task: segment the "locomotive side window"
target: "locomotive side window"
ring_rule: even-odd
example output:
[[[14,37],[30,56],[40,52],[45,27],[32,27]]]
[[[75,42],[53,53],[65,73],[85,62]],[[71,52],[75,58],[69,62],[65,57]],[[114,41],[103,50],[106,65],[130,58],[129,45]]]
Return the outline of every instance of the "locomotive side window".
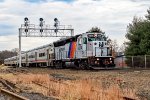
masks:
[[[87,44],[87,38],[85,36],[83,39],[83,44]]]
[[[88,34],[88,41],[95,41],[95,39],[94,34]]]
[[[80,46],[82,43],[82,41],[80,37],[78,43]]]
[[[81,35],[78,39],[78,50],[81,50],[82,48],[82,40]]]
[[[88,37],[88,41],[95,41],[95,37],[90,37],[89,39]]]

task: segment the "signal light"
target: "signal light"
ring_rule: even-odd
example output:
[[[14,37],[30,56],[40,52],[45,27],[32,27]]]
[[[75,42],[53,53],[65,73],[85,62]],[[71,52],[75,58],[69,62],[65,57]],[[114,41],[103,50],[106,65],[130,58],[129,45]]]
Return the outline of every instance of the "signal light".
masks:
[[[25,29],[26,34],[28,31],[28,29]]]
[[[38,19],[41,21],[43,21],[43,18]]]
[[[29,22],[29,20],[26,16],[24,19],[24,23],[26,24],[23,25],[27,27]]]
[[[58,26],[56,22],[54,25],[54,27],[57,27]]]
[[[54,18],[54,21],[57,22],[59,20],[56,18]]]
[[[25,16],[24,21],[28,21],[28,18],[26,17]]]
[[[26,21],[24,25],[25,26],[26,26],[27,28],[28,24]]]
[[[40,22],[39,26],[42,27],[43,27],[44,21],[43,23],[43,18],[38,19],[40,20]]]
[[[43,32],[43,29],[40,29],[40,32]]]
[[[43,23],[41,21],[39,26],[42,27],[43,25]]]
[[[57,30],[56,28],[54,31],[55,33],[59,31]]]

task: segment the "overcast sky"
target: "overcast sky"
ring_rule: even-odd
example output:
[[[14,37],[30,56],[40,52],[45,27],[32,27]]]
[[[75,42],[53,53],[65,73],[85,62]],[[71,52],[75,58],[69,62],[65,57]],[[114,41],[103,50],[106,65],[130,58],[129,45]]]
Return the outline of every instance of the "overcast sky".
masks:
[[[120,46],[126,39],[125,40],[126,29],[127,25],[131,22],[134,16],[144,17],[147,13],[146,11],[150,6],[150,0],[0,0],[0,50],[10,50],[14,48],[18,48],[18,29],[24,22],[24,17],[28,17],[31,23],[39,25],[39,21],[38,21],[40,17],[44,18],[46,24],[50,24],[53,25],[53,20],[56,16],[59,20],[60,24],[67,25],[72,25],[75,31],[75,34],[79,34],[83,33],[87,31],[93,26],[97,26],[101,28],[106,34],[109,38],[114,39],[112,40],[116,39]],[[57,40],[59,38],[50,38],[52,37],[44,38],[35,38],[23,37],[22,40],[22,50],[26,50],[39,46],[50,43]]]

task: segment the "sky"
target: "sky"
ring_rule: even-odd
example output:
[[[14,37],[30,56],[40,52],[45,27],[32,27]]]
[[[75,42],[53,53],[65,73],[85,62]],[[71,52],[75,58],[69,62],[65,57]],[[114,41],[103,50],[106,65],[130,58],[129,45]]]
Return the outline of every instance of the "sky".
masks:
[[[19,46],[19,40],[18,36],[19,32],[18,30],[21,26],[21,24],[24,24],[24,17],[28,17],[30,21],[30,23],[38,25],[39,23],[39,18],[43,18],[46,24],[54,25],[53,19],[57,17],[62,25],[71,25],[74,29],[74,34],[80,34],[85,32],[89,30],[91,27],[96,26],[106,33],[107,36],[113,40],[117,40],[117,41],[119,45],[123,44],[127,40],[125,37],[127,25],[132,22],[134,16],[143,17],[147,14],[147,10],[150,6],[150,0],[0,0],[0,51],[3,50],[11,50],[14,48],[18,48]],[[23,51],[31,49],[40,46],[51,43],[59,39],[60,38],[44,37],[40,38],[34,37],[22,37],[22,49]]]

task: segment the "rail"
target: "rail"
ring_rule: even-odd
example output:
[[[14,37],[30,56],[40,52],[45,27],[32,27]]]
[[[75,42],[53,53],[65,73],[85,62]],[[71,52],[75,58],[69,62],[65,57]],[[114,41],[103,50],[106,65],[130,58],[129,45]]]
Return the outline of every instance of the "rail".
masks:
[[[128,97],[123,97],[123,100],[136,100],[136,99]]]
[[[10,99],[11,100],[30,100],[17,94],[4,89],[0,89],[0,93],[9,97]]]

